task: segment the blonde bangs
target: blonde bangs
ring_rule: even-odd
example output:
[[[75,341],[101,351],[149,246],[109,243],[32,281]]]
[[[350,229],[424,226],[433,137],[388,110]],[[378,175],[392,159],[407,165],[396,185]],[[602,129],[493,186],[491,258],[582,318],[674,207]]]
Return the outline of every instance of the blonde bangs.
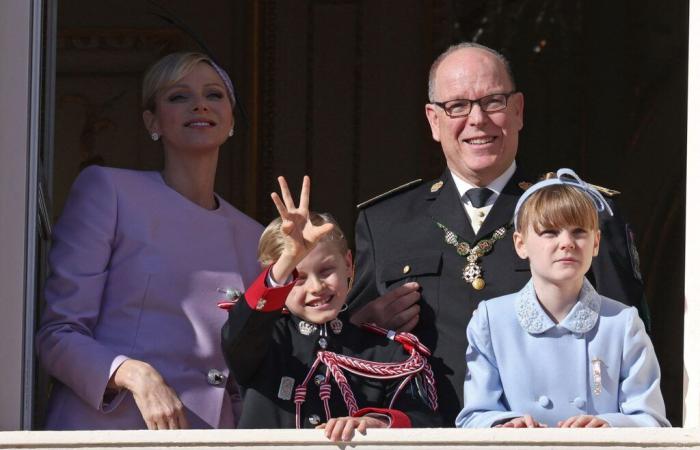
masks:
[[[208,56],[201,53],[193,52],[184,52],[180,53],[174,53],[166,56],[149,68],[144,77],[142,88],[142,105],[143,109],[155,112],[156,98],[158,94],[165,90],[190,73],[199,63],[203,62],[212,65],[212,61]]]
[[[598,215],[596,207],[588,195],[576,187],[564,185],[553,185],[541,189],[528,198],[522,206],[517,217],[517,229],[524,233],[529,229],[529,225],[532,224],[534,231],[538,233],[546,229],[559,229],[572,226],[581,227],[588,230],[598,230]]]
[[[262,267],[267,267],[279,259],[284,248],[284,234],[281,229],[282,219],[278,217],[271,222],[265,229],[262,234],[258,247],[257,258]],[[336,221],[330,214],[322,213],[310,212],[310,219],[312,224],[318,226],[327,223],[333,224],[333,229],[320,242],[332,242],[341,255],[344,256],[348,250],[348,243],[341,229]]]

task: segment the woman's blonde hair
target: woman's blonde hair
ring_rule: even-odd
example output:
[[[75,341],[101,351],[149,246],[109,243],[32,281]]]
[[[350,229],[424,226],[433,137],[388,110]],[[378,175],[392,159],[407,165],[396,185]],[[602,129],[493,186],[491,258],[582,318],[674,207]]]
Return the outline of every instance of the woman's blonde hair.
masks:
[[[258,247],[258,260],[263,267],[266,267],[278,260],[284,247],[284,235],[281,229],[282,219],[278,217],[271,222],[265,229],[262,234]],[[343,257],[348,252],[348,243],[343,233],[335,219],[329,213],[322,213],[310,212],[310,220],[313,225],[321,225],[329,223],[334,226],[332,230],[322,238],[321,242],[332,242]]]
[[[226,73],[208,56],[202,53],[194,52],[181,52],[170,54],[162,58],[153,64],[146,72],[143,79],[142,88],[142,108],[155,113],[156,102],[156,98],[159,93],[171,86],[188,74],[200,63],[205,63],[211,66],[219,75],[224,83],[232,108],[235,107],[235,100],[230,79]]]
[[[520,208],[516,221],[516,229],[525,235],[531,224],[536,234],[546,229],[559,229],[569,226],[577,226],[590,230],[598,230],[598,213],[596,207],[590,197],[579,188],[568,185],[552,185],[541,188],[530,196]]]

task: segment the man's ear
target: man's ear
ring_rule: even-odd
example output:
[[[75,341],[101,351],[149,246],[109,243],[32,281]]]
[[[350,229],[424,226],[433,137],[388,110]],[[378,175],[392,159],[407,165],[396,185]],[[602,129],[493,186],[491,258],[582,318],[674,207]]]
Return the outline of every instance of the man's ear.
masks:
[[[147,130],[149,134],[154,132],[160,134],[161,134],[158,125],[155,114],[149,110],[145,110],[142,114],[144,125]]]
[[[515,115],[519,121],[518,130],[522,130],[524,122],[524,95],[520,92],[516,92],[510,97],[509,102],[512,102]]]
[[[435,105],[429,103],[425,105],[425,114],[431,129],[432,136],[435,141],[440,142],[440,132],[438,116],[438,112],[436,109]]]
[[[527,259],[528,257],[527,252],[525,246],[525,242],[524,235],[519,232],[514,232],[513,237],[514,246],[517,254],[522,259]]]
[[[593,252],[593,257],[598,256],[600,245],[601,235],[601,231],[598,229],[595,234]]]

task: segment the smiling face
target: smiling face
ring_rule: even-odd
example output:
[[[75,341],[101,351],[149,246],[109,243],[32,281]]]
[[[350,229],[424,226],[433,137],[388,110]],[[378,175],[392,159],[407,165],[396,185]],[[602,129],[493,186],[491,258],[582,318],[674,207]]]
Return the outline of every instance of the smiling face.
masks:
[[[199,151],[217,149],[226,140],[233,125],[232,105],[223,82],[214,69],[208,63],[200,62],[188,73],[173,84],[168,86],[156,95],[154,111],[144,111],[143,118],[149,133],[156,133],[161,136],[166,153],[177,151]]]
[[[429,103],[424,107],[434,140],[440,142],[449,169],[458,176],[478,186],[485,186],[504,172],[515,159],[518,143],[518,132],[522,129],[524,101],[522,93],[515,93],[509,97],[506,109],[489,113],[484,113],[478,105],[474,105],[468,117],[451,118],[438,106]],[[485,50],[477,48],[463,48],[450,53],[439,65],[435,73],[433,101],[442,102],[459,99],[475,100],[496,93],[510,93],[513,89],[506,68],[494,55]]]
[[[316,246],[302,261],[297,267],[299,277],[286,300],[286,306],[290,312],[306,321],[318,324],[322,324],[336,318],[345,303],[349,288],[348,283],[352,269],[352,258],[349,250],[344,254],[340,251],[337,243],[332,241],[323,241]]]

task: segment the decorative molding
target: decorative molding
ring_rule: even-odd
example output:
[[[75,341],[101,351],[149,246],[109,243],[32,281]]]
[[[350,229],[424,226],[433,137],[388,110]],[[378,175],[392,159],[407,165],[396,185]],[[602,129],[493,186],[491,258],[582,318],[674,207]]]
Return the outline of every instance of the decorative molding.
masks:
[[[174,28],[157,29],[122,28],[66,28],[59,31],[57,37],[57,51],[120,51],[125,52],[142,51],[166,53],[178,50],[183,44],[185,40],[181,32]]]

